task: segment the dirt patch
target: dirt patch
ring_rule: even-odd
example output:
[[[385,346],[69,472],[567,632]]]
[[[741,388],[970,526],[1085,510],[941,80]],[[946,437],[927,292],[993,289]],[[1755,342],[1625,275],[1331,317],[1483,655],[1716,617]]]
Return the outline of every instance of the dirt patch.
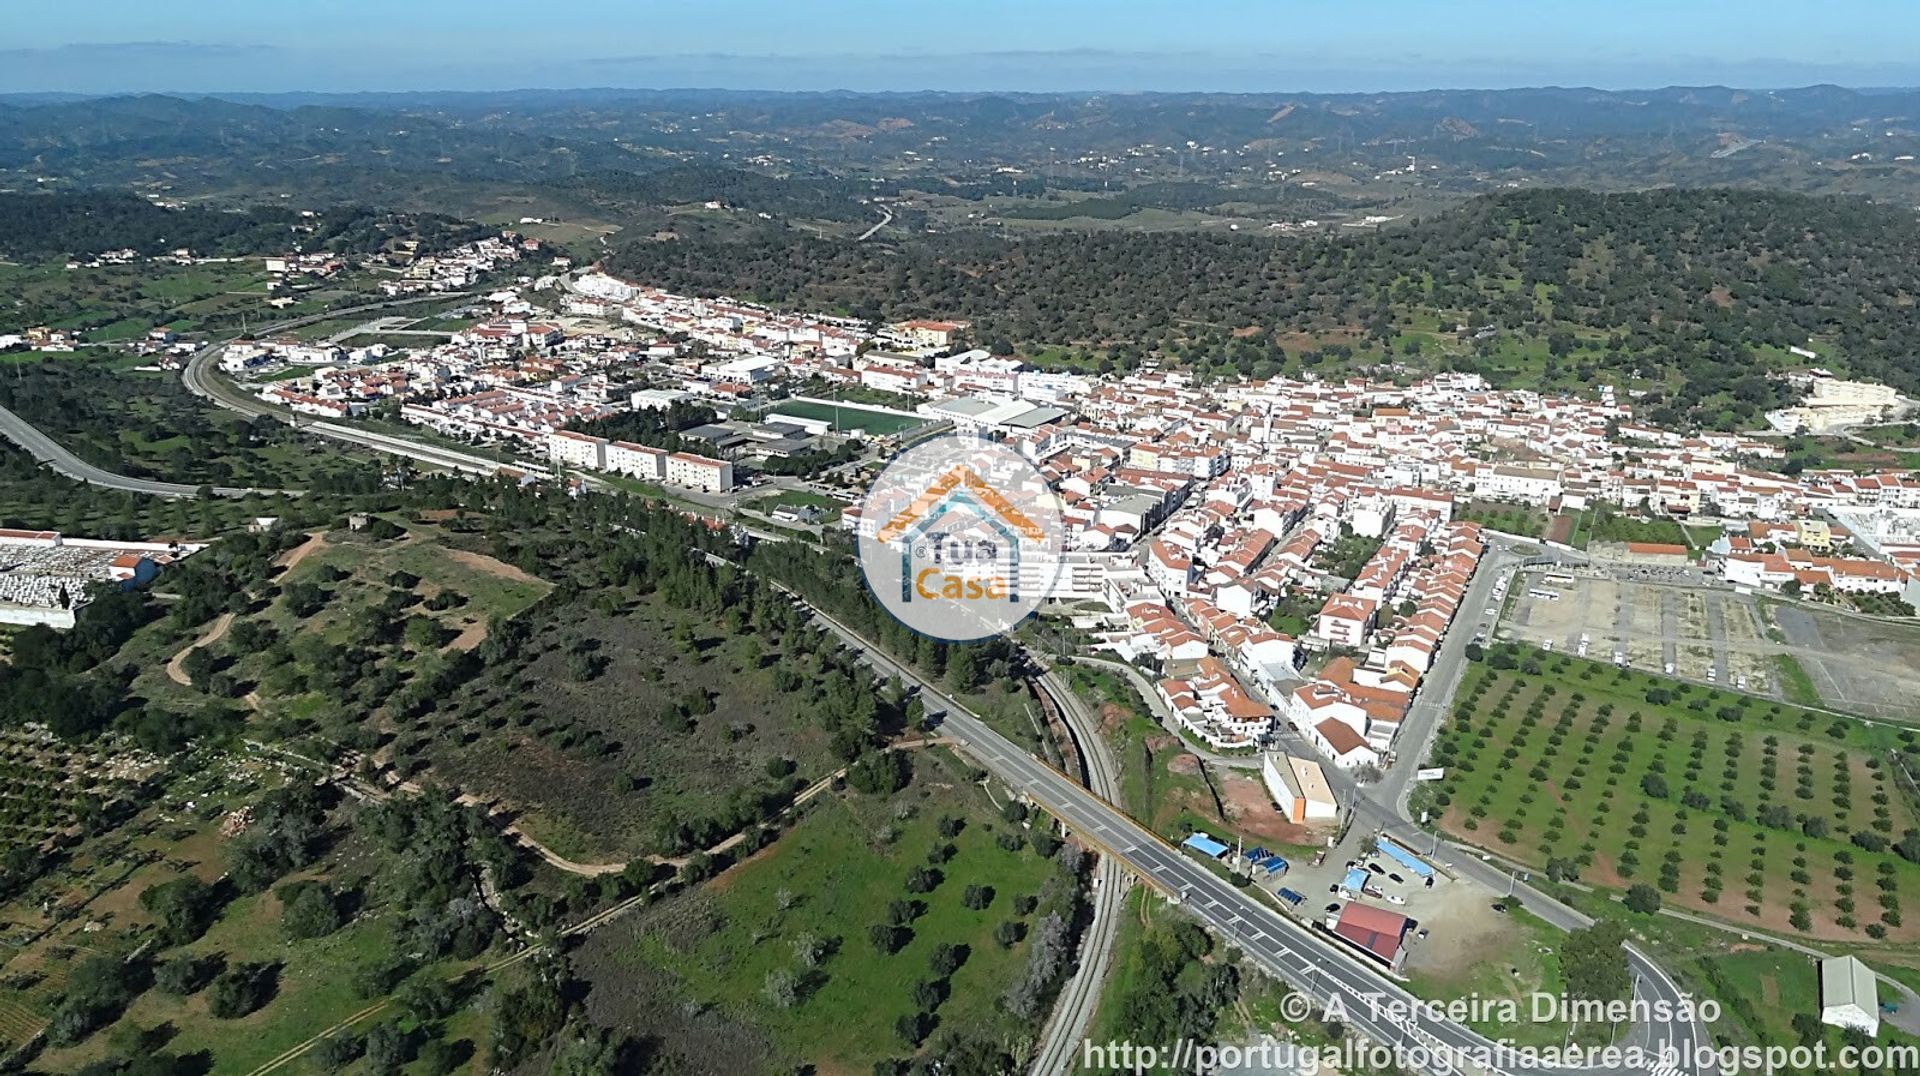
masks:
[[[463,565],[496,577],[524,583],[539,583],[541,580],[519,568],[488,555],[464,550],[446,549],[444,554],[452,560]]]
[[[327,543],[323,532],[316,531],[310,533],[306,541],[299,545],[278,555],[273,563],[283,574],[289,572],[309,556],[326,547]]]
[[[1219,782],[1222,799],[1235,831],[1270,841],[1293,845],[1310,845],[1322,843],[1324,835],[1285,819],[1273,805],[1264,786],[1260,781],[1233,772],[1222,776]]]
[[[1167,769],[1169,773],[1183,775],[1192,775],[1200,773],[1200,761],[1196,756],[1183,752],[1168,760]]]
[[[485,622],[474,622],[466,625],[459,634],[442,648],[443,651],[462,652],[470,652],[488,638],[488,629]]]

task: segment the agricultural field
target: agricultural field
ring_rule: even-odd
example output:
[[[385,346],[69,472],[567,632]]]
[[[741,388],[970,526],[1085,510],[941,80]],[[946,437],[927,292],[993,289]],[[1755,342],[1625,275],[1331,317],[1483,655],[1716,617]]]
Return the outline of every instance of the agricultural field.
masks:
[[[1916,734],[1609,667],[1605,664],[1503,643],[1469,669],[1456,705],[1430,758],[1448,774],[1429,794],[1446,830],[1528,866],[1617,890],[1652,882],[1668,903],[1741,925],[1823,940],[1909,942],[1920,938],[1920,925],[1905,922],[1899,894],[1920,891],[1920,810],[1907,769],[1920,742]]]
[[[1692,997],[1715,1000],[1723,1007],[1720,1018],[1705,1028],[1717,1045],[1793,1046],[1821,1039],[1834,1051],[1847,1037],[1843,1029],[1817,1026],[1818,971],[1810,956],[1743,931],[1666,916],[1634,913],[1610,892],[1559,884],[1535,875],[1535,882],[1564,903],[1600,920],[1608,920],[1630,932],[1640,944],[1659,954],[1661,964]],[[1875,971],[1909,985],[1920,985],[1920,951],[1882,944],[1856,953]],[[1883,1019],[1879,1041],[1884,1044],[1920,1042],[1920,1037],[1902,1032]],[[1882,979],[1879,988],[1882,1003],[1900,1000],[1899,991]],[[1845,951],[1844,947],[1820,946],[1825,951]]]
[[[1719,528],[1710,526],[1686,526],[1672,519],[1648,519],[1621,514],[1609,506],[1601,505],[1587,511],[1576,528],[1579,539],[1575,544],[1584,549],[1591,543],[1618,544],[1630,542],[1687,545],[1700,550],[1719,537]]]
[[[104,343],[137,338],[159,324],[183,332],[193,332],[249,313],[258,321],[270,314],[263,261],[180,266],[150,264],[69,269],[58,263],[0,264],[0,291],[12,299],[0,312],[0,333],[39,325],[83,329],[87,340]]]
[[[600,1024],[638,1026],[657,1038],[660,1054],[709,1070],[867,1072],[884,1060],[959,1048],[1023,1056],[1068,959],[1082,856],[1009,801],[1007,791],[992,783],[976,785],[971,767],[942,748],[914,753],[910,784],[891,794],[848,793],[815,799],[781,838],[703,889],[688,891],[589,935],[574,960],[591,987],[587,1010]]]
[[[75,839],[89,830],[110,824],[130,812],[151,793],[145,784],[160,768],[159,761],[138,751],[106,756],[65,743],[42,730],[22,728],[0,729],[0,847],[26,847]]]

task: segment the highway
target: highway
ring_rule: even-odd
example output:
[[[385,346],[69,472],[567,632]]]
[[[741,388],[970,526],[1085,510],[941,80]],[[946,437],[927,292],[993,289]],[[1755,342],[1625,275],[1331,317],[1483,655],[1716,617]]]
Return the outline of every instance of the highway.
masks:
[[[1091,918],[1081,940],[1079,961],[1072,978],[1063,986],[1045,1028],[1030,1072],[1036,1076],[1062,1076],[1075,1067],[1081,1046],[1098,1005],[1111,962],[1114,937],[1124,904],[1126,875],[1115,856],[1100,853],[1095,870]],[[1080,751],[1087,788],[1109,803],[1119,798],[1118,769],[1096,719],[1057,675],[1050,670],[1038,679],[1038,688],[1069,729]]]
[[[35,427],[8,409],[0,408],[0,435],[20,446],[36,459],[63,475],[95,486],[168,498],[184,499],[198,497],[201,487],[178,483],[122,475],[99,468],[79,458]],[[238,497],[256,493],[278,492],[229,487],[212,487],[215,496]]]
[[[1653,1071],[1652,1057],[1639,1066],[1543,1066],[1423,1007],[1396,982],[1360,963],[1340,942],[1286,917],[1143,828],[1116,807],[1026,753],[908,667],[900,664],[830,617],[814,609],[812,613],[878,672],[918,685],[928,708],[945,708],[944,732],[985,768],[1179,904],[1268,973],[1322,1003],[1339,1002],[1346,1022],[1380,1045],[1420,1047],[1432,1052],[1426,1070],[1441,1076],[1464,1071],[1530,1076],[1545,1073],[1602,1074]],[[1692,1052],[1702,1040],[1692,1021],[1677,1021],[1635,1028],[1636,1045],[1677,1051],[1677,1060],[1661,1072],[1693,1073]],[[1648,1001],[1679,1007],[1683,996],[1673,982],[1635,950],[1628,950],[1637,975],[1635,994]]]

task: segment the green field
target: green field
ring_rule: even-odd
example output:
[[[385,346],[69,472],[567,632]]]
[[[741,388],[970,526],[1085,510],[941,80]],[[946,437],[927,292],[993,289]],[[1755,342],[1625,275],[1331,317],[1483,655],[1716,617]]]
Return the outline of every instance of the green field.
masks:
[[[818,508],[822,513],[820,520],[821,524],[831,524],[839,520],[841,511],[846,505],[846,501],[805,490],[782,490],[774,494],[758,498],[746,503],[762,513],[769,513],[782,506]]]
[[[756,1042],[765,1050],[766,1071],[808,1062],[823,1072],[864,1072],[883,1059],[915,1052],[895,1032],[897,1020],[916,1011],[913,987],[943,978],[930,969],[930,957],[939,945],[965,946],[965,961],[944,982],[944,999],[936,1008],[940,1035],[959,1034],[1007,1045],[1031,1038],[1035,1025],[1008,1012],[1001,997],[1026,968],[1033,932],[1048,914],[1066,909],[1071,887],[1059,867],[1034,852],[1024,829],[1001,818],[985,790],[962,783],[966,765],[943,753],[918,757],[913,784],[895,797],[835,796],[819,801],[770,848],[732,870],[720,883],[663,903],[632,922],[591,936],[578,958],[594,988],[596,1015],[616,1020],[654,1004],[645,995],[662,991],[686,1001],[688,1009],[715,1009],[732,1030],[731,1050]],[[870,943],[869,928],[884,921],[894,900],[917,901],[906,944],[888,955]],[[902,884],[912,870],[929,862],[929,850],[952,846],[936,857],[940,879],[930,892],[912,894]],[[995,940],[996,927],[1009,920],[1025,924],[1028,939],[1008,947]],[[993,891],[984,909],[966,907],[962,894],[976,883]],[[652,969],[663,969],[671,984],[637,988]],[[776,999],[774,980],[792,981],[794,995]],[[944,818],[962,819],[958,834],[941,835]],[[1017,852],[1002,844],[1020,836]]]
[[[1920,855],[1915,800],[1891,762],[1912,751],[1914,734],[1678,683],[1579,659],[1503,644],[1469,669],[1457,704],[1429,760],[1448,774],[1429,795],[1447,830],[1530,866],[1575,873],[1583,881],[1615,888],[1648,881],[1672,904],[1739,924],[1824,939],[1912,941],[1920,932],[1902,919],[1898,894],[1920,887],[1920,866],[1888,845]]]
[[[864,430],[868,435],[887,436],[926,425],[927,420],[919,416],[901,416],[864,408],[850,403],[833,404],[794,400],[787,400],[774,404],[767,413],[768,418],[783,414],[818,421],[834,423],[834,428],[839,431]]]

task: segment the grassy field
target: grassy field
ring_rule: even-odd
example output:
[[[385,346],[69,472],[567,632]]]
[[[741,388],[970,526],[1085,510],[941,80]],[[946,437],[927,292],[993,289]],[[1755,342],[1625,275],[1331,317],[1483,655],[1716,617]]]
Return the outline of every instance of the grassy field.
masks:
[[[748,505],[764,513],[769,513],[782,506],[818,508],[822,513],[820,523],[829,524],[836,522],[847,502],[835,498],[805,490],[782,490],[771,495],[753,499]]]
[[[1448,771],[1432,799],[1446,829],[1534,868],[1567,862],[1587,882],[1618,889],[1640,882],[1653,882],[1671,904],[1756,928],[1833,940],[1915,941],[1920,931],[1902,919],[1898,895],[1920,885],[1920,867],[1886,848],[1920,823],[1911,791],[1894,772],[1896,752],[1913,746],[1888,728],[1668,681],[1566,656],[1503,645],[1469,670],[1458,701],[1430,760]]]
[[[999,924],[1016,920],[1032,931],[1049,912],[1063,909],[1071,887],[1062,871],[1025,843],[1025,829],[1002,820],[988,792],[963,782],[967,766],[940,752],[917,757],[913,784],[885,799],[850,793],[817,801],[780,840],[701,891],[684,894],[590,937],[577,958],[593,988],[589,1007],[598,1020],[650,1022],[664,1012],[713,1012],[724,1028],[725,1042],[708,1042],[707,1020],[678,1020],[659,1032],[669,1055],[704,1047],[739,1070],[788,1070],[805,1063],[823,1072],[866,1072],[878,1060],[914,1052],[895,1032],[896,1021],[916,1010],[912,987],[942,978],[929,967],[933,951],[943,945],[965,946],[966,958],[946,981],[945,1000],[937,1006],[937,1035],[960,1034],[1006,1045],[1031,1039],[1035,1026],[1010,1014],[999,1000],[1026,967],[1031,940],[1005,946],[994,935]],[[890,955],[870,944],[868,928],[887,919],[891,901],[917,901],[907,942]],[[939,882],[930,892],[911,894],[903,884],[909,873],[945,844]],[[985,908],[970,908],[962,897],[971,884],[992,890]],[[789,975],[796,983],[795,997],[777,1001],[768,983]],[[942,819],[961,820],[959,832],[943,836]]]
[[[666,829],[729,813],[729,804],[757,796],[783,759],[795,767],[785,781],[811,782],[835,766],[827,731],[814,717],[815,696],[802,684],[786,684],[781,669],[810,670],[813,657],[797,647],[729,632],[724,626],[647,598],[608,613],[578,602],[563,609],[532,638],[526,670],[506,681],[492,675],[467,684],[450,703],[454,711],[475,716],[453,735],[422,745],[440,779],[495,795],[521,811],[519,825],[561,854],[584,861],[622,861],[640,852],[663,849]]]
[[[785,400],[773,405],[767,413],[769,418],[782,414],[835,424],[834,428],[841,431],[862,430],[871,435],[885,436],[916,428],[928,422],[920,416],[905,417],[865,408],[852,403],[843,402],[838,405],[798,400]]]
[[[1775,657],[1782,691],[1787,700],[1801,706],[1822,706],[1823,701],[1809,674],[1793,655],[1782,654]]]
[[[1628,911],[1612,893],[1554,884],[1536,877],[1536,882],[1557,898],[1591,916],[1620,921],[1640,945],[1657,954],[1662,966],[1674,975],[1681,988],[1697,998],[1716,1000],[1722,1007],[1721,1018],[1705,1028],[1715,1044],[1793,1046],[1806,1041],[1794,1020],[1817,1015],[1818,973],[1810,957],[1743,932],[1691,922],[1664,915],[1643,916]],[[1885,947],[1858,953],[1874,969],[1911,984],[1920,983],[1920,953],[1911,946]],[[1896,1031],[1882,1021],[1881,1043],[1912,1043],[1920,1040]],[[1839,1028],[1822,1028],[1818,1035],[1836,1052],[1845,1035]],[[1895,1001],[1894,990],[1883,982],[1879,989],[1882,1001]]]
[[[1602,506],[1589,511],[1576,531],[1581,537],[1580,548],[1592,542],[1615,543],[1633,542],[1687,545],[1701,550],[1719,537],[1720,528],[1708,526],[1686,526],[1672,519],[1645,519],[1618,514],[1609,508]]]
[[[1541,537],[1548,522],[1544,511],[1534,507],[1497,502],[1473,501],[1455,513],[1455,518],[1480,524],[1497,530],[1529,537]]]

